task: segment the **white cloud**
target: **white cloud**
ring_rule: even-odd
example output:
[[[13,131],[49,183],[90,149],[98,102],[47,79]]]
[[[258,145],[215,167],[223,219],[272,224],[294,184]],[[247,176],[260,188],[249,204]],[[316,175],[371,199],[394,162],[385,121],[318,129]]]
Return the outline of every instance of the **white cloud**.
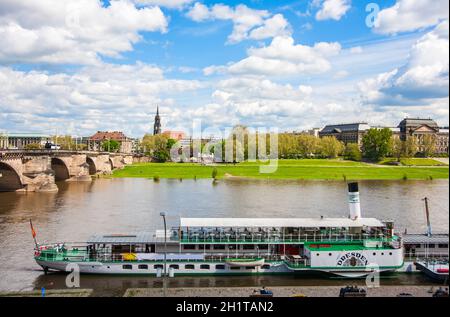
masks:
[[[390,34],[402,32],[413,31],[419,29],[436,25],[442,21],[449,18],[449,4],[448,0],[397,0],[397,2],[391,7],[380,11],[375,21],[375,32],[386,34]]]
[[[195,1],[193,0],[133,0],[134,3],[141,5],[155,5],[157,6],[164,7],[172,9],[181,9]]]
[[[355,54],[359,54],[363,52],[363,50],[361,46],[358,46],[350,48],[350,53]]]
[[[23,1],[3,0],[0,4],[0,62],[6,63],[23,62],[86,64],[99,63],[101,55],[115,58],[120,57],[121,52],[132,51],[132,45],[141,40],[140,31],[153,31],[166,32],[168,23],[166,18],[158,7],[148,7],[137,9],[134,4],[126,0],[112,1],[109,7],[103,7],[99,1],[93,0],[73,0],[61,1],[57,0]]]
[[[232,74],[287,76],[307,74],[323,73],[327,71],[331,68],[331,64],[327,58],[337,55],[341,51],[341,47],[339,43],[331,43],[323,42],[317,43],[313,46],[294,44],[293,37],[275,37],[272,41],[270,45],[259,48],[252,48],[248,50],[248,57],[235,63],[225,66],[212,66],[204,69],[204,74],[210,74],[214,72],[222,72],[226,71]]]
[[[186,15],[195,22],[202,22],[210,20],[229,20],[233,22],[233,30],[228,39],[228,43],[237,43],[247,39],[254,39],[259,40],[278,36],[291,34],[290,26],[287,20],[280,13],[273,16],[266,10],[255,10],[250,8],[245,5],[241,4],[233,8],[229,6],[221,4],[216,4],[209,8],[206,5],[196,2]]]
[[[38,71],[18,71],[8,67],[0,67],[0,126],[4,129],[16,131],[28,131],[36,126],[41,132],[53,133],[56,127],[62,133],[88,134],[99,129],[116,129],[124,130],[131,134],[140,136],[149,131],[153,118],[156,105],[161,105],[164,113],[176,102],[174,98],[182,98],[204,87],[204,83],[194,80],[167,79],[161,69],[155,66],[138,62],[132,65],[100,64],[96,66],[88,66],[73,74],[58,73],[54,74]],[[73,131],[68,130],[72,124]]]
[[[209,10],[208,7],[201,3],[196,2],[194,5],[187,14],[188,17],[197,22],[201,22],[211,18],[211,15]]]
[[[410,105],[428,105],[430,101],[444,98],[448,98],[449,90],[449,58],[449,28],[448,21],[445,21],[440,24],[432,31],[426,34],[415,43],[411,49],[409,59],[406,65],[363,82],[359,86],[366,102],[381,105],[395,106]]]
[[[264,21],[264,25],[252,30],[249,36],[252,39],[258,40],[280,36],[289,36],[291,33],[290,26],[287,20],[281,14],[277,14],[271,18]]]
[[[331,19],[336,20],[340,20],[346,13],[351,7],[351,0],[325,0],[321,5],[320,9],[315,16],[317,20],[327,20]]]

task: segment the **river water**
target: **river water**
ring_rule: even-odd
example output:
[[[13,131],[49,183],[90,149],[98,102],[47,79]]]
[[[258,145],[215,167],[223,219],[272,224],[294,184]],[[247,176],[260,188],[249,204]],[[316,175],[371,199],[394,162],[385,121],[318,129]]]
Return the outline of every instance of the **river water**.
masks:
[[[0,193],[0,291],[38,289],[42,287],[51,288],[64,288],[65,274],[50,274],[45,276],[33,259],[33,242],[30,231],[29,220],[33,220],[39,242],[85,241],[92,233],[126,233],[161,229],[162,224],[159,212],[166,211],[169,225],[177,225],[179,217],[307,217],[346,217],[348,213],[346,184],[341,181],[250,181],[238,180],[222,181],[214,184],[209,180],[161,180],[157,182],[147,179],[99,179],[89,183],[58,183],[59,193]],[[448,180],[427,181],[360,181],[360,188],[363,217],[374,217],[384,220],[394,220],[397,229],[402,231],[406,228],[410,232],[425,232],[425,216],[422,198],[426,196],[430,199],[431,220],[434,232],[449,232],[449,184]],[[345,282],[308,276],[253,276],[245,277],[178,277],[171,280],[168,286],[244,286],[275,285],[340,285]],[[81,287],[94,289],[94,295],[121,295],[128,287],[160,287],[161,282],[158,278],[95,276],[81,276]],[[387,278],[381,283],[422,284],[431,282],[420,275],[403,275]]]

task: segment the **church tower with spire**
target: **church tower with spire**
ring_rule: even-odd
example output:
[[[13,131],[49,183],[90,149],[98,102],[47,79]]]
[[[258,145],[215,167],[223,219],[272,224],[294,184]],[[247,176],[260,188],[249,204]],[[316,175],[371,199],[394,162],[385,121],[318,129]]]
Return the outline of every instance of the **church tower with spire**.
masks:
[[[161,122],[159,114],[159,105],[157,108],[157,112],[155,117],[154,126],[154,130],[153,134],[156,135],[161,134]]]

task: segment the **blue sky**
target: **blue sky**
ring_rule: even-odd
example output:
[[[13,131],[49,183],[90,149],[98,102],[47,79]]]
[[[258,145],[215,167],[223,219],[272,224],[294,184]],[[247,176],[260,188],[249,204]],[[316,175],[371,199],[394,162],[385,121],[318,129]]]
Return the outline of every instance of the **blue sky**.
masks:
[[[32,132],[89,135],[98,130],[122,130],[135,138],[151,131],[155,109],[158,104],[163,114],[163,129],[182,129],[189,133],[193,120],[201,120],[202,126],[217,134],[236,123],[252,127],[275,127],[283,131],[302,130],[330,123],[365,121],[375,125],[395,125],[405,116],[434,117],[440,125],[448,125],[448,0],[387,0],[383,1],[329,0],[273,1],[119,0],[114,1],[84,0],[44,0],[34,3],[0,0],[0,132]],[[373,25],[367,25],[366,6],[373,2],[380,8]]]

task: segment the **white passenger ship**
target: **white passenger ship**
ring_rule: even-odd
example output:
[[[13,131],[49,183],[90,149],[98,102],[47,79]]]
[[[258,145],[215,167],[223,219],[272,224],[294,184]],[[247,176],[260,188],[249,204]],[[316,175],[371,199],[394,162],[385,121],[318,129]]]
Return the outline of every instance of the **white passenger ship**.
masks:
[[[71,271],[76,263],[81,273],[108,274],[186,275],[191,274],[274,274],[278,273],[293,274],[297,272],[317,272],[346,277],[362,277],[372,272],[391,272],[402,268],[404,257],[401,237],[394,234],[393,222],[382,222],[373,218],[361,218],[358,187],[358,183],[349,183],[349,199],[350,215],[346,218],[206,218],[180,218],[179,226],[168,230],[159,230],[155,234],[143,233],[127,235],[95,235],[84,244],[63,243],[40,245],[36,244],[35,260],[45,270]]]

